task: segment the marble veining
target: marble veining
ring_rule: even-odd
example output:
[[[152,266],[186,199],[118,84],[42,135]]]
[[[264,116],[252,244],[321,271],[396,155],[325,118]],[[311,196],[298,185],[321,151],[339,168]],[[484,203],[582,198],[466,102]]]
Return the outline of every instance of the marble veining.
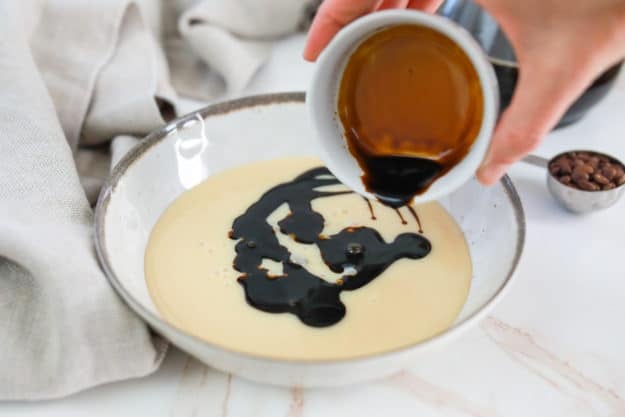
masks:
[[[303,389],[296,387],[290,389],[291,395],[291,400],[287,417],[302,417],[303,413],[303,408],[305,404],[304,401],[304,394]]]
[[[551,385],[567,395],[574,396],[590,410],[594,410],[594,403],[600,402],[604,412],[609,414],[591,414],[594,415],[605,415],[611,417],[625,417],[625,400],[612,389],[604,386],[592,380],[578,370],[574,368],[572,364],[560,358],[537,343],[531,334],[521,329],[512,326],[492,316],[484,320],[481,326],[485,333],[501,348],[520,364],[524,366]]]
[[[420,401],[431,405],[442,412],[449,410],[460,412],[464,415],[475,417],[503,417],[492,408],[478,404],[463,396],[457,393],[434,384],[407,371],[403,371],[387,379],[387,383],[397,389],[404,390],[408,392]]]
[[[556,390],[564,397],[568,397],[575,410],[572,415],[606,417],[625,417],[625,400],[612,389],[590,379],[571,364],[540,344],[529,331],[511,325],[491,315],[482,322],[480,332],[488,342],[501,351],[518,367],[523,367],[545,384]],[[318,398],[333,398],[337,395],[344,395],[346,401],[358,400],[357,390],[350,396],[351,388],[316,389],[306,390],[295,387],[291,389],[265,386],[241,380],[214,370],[193,359],[188,358],[179,381],[176,399],[171,411],[175,417],[219,416],[224,417],[234,415],[229,412],[236,401],[260,401],[262,395],[272,395],[283,400],[281,406],[275,407],[283,411],[279,414],[288,417],[302,417],[312,411],[305,400],[308,392]],[[502,417],[508,415],[489,402],[482,402],[455,390],[433,382],[413,371],[403,371],[383,380],[370,383],[379,387],[385,387],[394,391],[396,395],[412,397],[417,403],[445,416],[488,417]],[[250,389],[258,389],[258,395],[236,397],[232,395],[232,387],[234,383],[246,384],[248,393]],[[521,383],[515,389],[524,390]],[[406,415],[411,415],[406,408]]]
[[[228,414],[229,403],[230,399],[232,380],[232,375],[228,373],[226,381],[226,390],[222,403],[222,411],[221,415],[222,417],[226,417]]]

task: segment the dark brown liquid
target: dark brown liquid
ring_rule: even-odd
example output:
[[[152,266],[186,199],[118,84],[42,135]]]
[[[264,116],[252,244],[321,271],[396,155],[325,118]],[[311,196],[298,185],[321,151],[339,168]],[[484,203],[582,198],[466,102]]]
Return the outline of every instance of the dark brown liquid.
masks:
[[[374,212],[373,207],[370,200],[364,197],[363,197],[368,207],[370,214],[370,216],[371,220],[375,220],[377,219]]]
[[[405,225],[408,223],[405,219],[401,213],[398,208],[395,208],[395,211],[399,218],[402,224]]]
[[[421,222],[419,217],[415,210],[412,206],[409,205],[407,206],[413,217],[418,226],[418,229],[419,233],[423,233],[423,230]]]
[[[363,173],[362,180],[367,190],[374,194],[385,204],[396,207],[407,204],[414,195],[424,192],[438,178],[446,173],[466,155],[478,134],[482,122],[483,100],[479,78],[470,60],[453,41],[432,29],[413,25],[402,25],[381,30],[363,42],[349,58],[340,84],[338,100],[338,113],[343,125],[349,150],[358,161]]]
[[[341,320],[347,311],[340,299],[340,292],[355,290],[371,282],[397,260],[404,258],[417,259],[425,257],[431,250],[431,244],[424,236],[414,233],[403,233],[397,236],[393,242],[387,243],[375,229],[368,227],[348,227],[331,236],[321,236],[325,221],[322,215],[314,211],[311,204],[314,199],[323,198],[349,193],[345,191],[334,192],[317,190],[321,187],[339,184],[326,168],[316,168],[303,173],[292,181],[278,185],[269,190],[234,221],[229,237],[238,241],[235,247],[236,255],[232,266],[243,274],[238,278],[244,289],[247,302],[252,306],[266,312],[295,314],[305,324],[317,327],[329,326]],[[273,228],[267,221],[268,216],[285,203],[290,207],[290,214],[278,223],[281,232],[291,236],[298,242],[317,245],[323,260],[332,272],[340,273],[352,269],[356,274],[345,274],[335,283],[331,283],[309,272],[305,267],[294,262],[288,249],[280,244]],[[267,269],[262,268],[263,259],[269,259],[283,264],[283,275],[271,275]]]

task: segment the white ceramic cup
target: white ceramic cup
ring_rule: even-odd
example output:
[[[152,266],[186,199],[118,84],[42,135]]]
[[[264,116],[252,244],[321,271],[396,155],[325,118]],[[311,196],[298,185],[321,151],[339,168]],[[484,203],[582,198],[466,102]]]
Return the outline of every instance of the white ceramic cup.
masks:
[[[483,117],[478,135],[466,156],[444,175],[434,181],[427,191],[414,197],[413,203],[421,203],[438,199],[457,189],[473,176],[486,154],[498,115],[499,97],[497,82],[494,70],[480,46],[466,30],[448,19],[438,16],[410,10],[390,10],[373,13],[358,19],[341,30],[319,56],[306,98],[309,115],[314,131],[319,155],[331,172],[343,183],[356,192],[368,198],[375,197],[366,191],[361,180],[362,171],[356,160],[348,150],[345,139],[343,126],[337,114],[337,101],[340,82],[348,59],[356,48],[378,30],[396,25],[411,24],[431,28],[450,38],[465,52],[476,70],[482,88],[483,104]]]

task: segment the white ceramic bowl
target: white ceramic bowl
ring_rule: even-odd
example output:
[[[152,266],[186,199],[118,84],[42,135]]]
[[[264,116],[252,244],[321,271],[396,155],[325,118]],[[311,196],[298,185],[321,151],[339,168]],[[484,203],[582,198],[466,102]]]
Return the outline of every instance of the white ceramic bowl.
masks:
[[[311,122],[316,133],[314,139],[319,149],[318,153],[329,169],[338,179],[353,190],[367,197],[374,198],[364,187],[361,180],[362,170],[347,148],[345,140],[343,126],[337,115],[337,95],[342,74],[348,59],[357,46],[375,32],[383,28],[403,24],[411,24],[423,26],[436,30],[454,41],[466,54],[472,63],[479,77],[484,100],[482,124],[478,134],[467,155],[445,175],[439,178],[423,193],[414,197],[413,202],[418,203],[435,200],[457,189],[473,176],[486,154],[498,115],[499,103],[499,95],[497,81],[493,68],[481,47],[465,29],[448,19],[438,16],[410,10],[389,10],[373,13],[361,18],[343,28],[324,50],[318,58],[307,98]]]
[[[184,191],[217,172],[249,162],[293,155],[314,155],[314,139],[307,116],[302,92],[251,97],[211,106],[173,122],[153,133],[127,154],[117,166],[101,194],[96,211],[95,231],[97,251],[103,268],[112,285],[129,306],[158,332],[182,349],[215,368],[257,381],[294,386],[326,386],[347,384],[389,375],[418,360],[421,354],[457,337],[480,320],[508,288],[523,247],[525,231],[524,216],[519,198],[508,177],[486,190],[475,181],[471,181],[441,201],[460,225],[469,243],[474,272],[468,300],[453,327],[427,341],[399,350],[351,360],[321,361],[285,361],[237,353],[210,344],[188,334],[163,320],[151,301],[144,278],[144,252],[151,229],[165,208]]]

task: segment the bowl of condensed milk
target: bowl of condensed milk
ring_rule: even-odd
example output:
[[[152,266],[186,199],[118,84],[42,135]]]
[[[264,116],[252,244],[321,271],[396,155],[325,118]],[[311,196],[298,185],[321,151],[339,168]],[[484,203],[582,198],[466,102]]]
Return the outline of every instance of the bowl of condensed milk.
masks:
[[[340,31],[319,57],[307,97],[307,104],[320,156],[332,173],[350,188],[364,196],[377,199],[391,206],[401,206],[410,201],[417,203],[434,200],[455,190],[472,177],[485,156],[498,115],[499,96],[496,77],[486,55],[470,34],[457,24],[445,18],[415,11],[389,10],[368,15],[357,20]]]
[[[525,223],[521,200],[508,176],[487,189],[472,179],[437,201],[393,207],[374,198],[366,199],[339,182],[316,155],[315,139],[302,92],[253,96],[212,105],[168,123],[145,138],[117,164],[101,194],[95,213],[95,241],[99,260],[112,286],[129,307],[165,339],[212,367],[251,380],[286,386],[310,387],[344,385],[383,377],[430,358],[443,344],[454,341],[488,314],[510,287],[524,245]]]

